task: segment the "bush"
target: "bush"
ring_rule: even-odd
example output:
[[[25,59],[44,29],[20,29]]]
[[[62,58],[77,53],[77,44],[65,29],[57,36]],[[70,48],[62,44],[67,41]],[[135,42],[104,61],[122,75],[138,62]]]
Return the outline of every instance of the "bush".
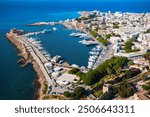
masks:
[[[128,40],[130,41],[125,42],[125,47],[124,48],[125,52],[130,53],[131,52],[135,52],[140,51],[138,49],[132,50],[132,46],[134,45],[133,42],[133,40]]]
[[[102,76],[100,76],[101,74],[99,72],[91,70],[91,71],[88,72],[83,79],[83,83],[87,85],[92,85],[99,81]]]
[[[97,32],[93,31],[90,33],[94,38],[95,36],[95,38],[99,36]]]
[[[128,64],[128,66],[130,66],[134,64],[133,61],[129,61]]]
[[[145,90],[150,91],[150,82],[145,85],[142,85],[142,88]]]
[[[102,79],[97,83],[96,83],[91,87],[95,90],[102,89],[104,82],[104,80]]]
[[[103,93],[102,91],[98,91],[93,94],[97,97],[97,98],[101,96]]]
[[[66,96],[68,98],[75,99],[79,99],[83,97],[85,93],[85,89],[82,87],[77,87],[75,88],[73,93],[70,93],[67,91],[64,92],[64,96]]]
[[[106,34],[105,37],[107,39],[109,39],[111,36],[111,34]]]
[[[69,99],[70,98],[74,99],[74,97],[76,97],[75,93],[70,93]]]
[[[69,91],[65,91],[64,94],[64,96],[68,97],[66,98],[70,97],[70,95]]]
[[[119,28],[118,24],[113,24],[113,27],[114,29],[118,29]]]
[[[141,87],[145,90],[149,91],[150,90],[150,86],[144,85]]]
[[[77,76],[81,78],[83,74],[81,71],[78,71],[76,74]]]
[[[126,78],[131,78],[133,76],[132,71],[128,70],[125,71]]]

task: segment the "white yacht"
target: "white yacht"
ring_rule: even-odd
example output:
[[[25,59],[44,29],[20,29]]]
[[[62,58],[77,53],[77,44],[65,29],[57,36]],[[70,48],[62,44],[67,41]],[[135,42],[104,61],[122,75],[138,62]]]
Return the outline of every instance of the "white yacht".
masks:
[[[58,29],[55,27],[53,27],[53,31],[56,31]]]

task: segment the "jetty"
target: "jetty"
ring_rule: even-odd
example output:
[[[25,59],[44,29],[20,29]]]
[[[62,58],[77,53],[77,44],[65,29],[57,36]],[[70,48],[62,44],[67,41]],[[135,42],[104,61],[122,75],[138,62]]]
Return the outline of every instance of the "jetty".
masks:
[[[30,58],[32,64],[35,66],[37,66],[33,64],[37,64],[38,66],[39,67],[34,67],[35,71],[42,71],[39,73],[43,74],[44,78],[48,85],[48,87],[51,87],[51,89],[48,88],[48,94],[62,94],[66,91],[72,91],[64,87],[60,87],[57,83],[55,78],[60,76],[59,70],[60,70],[64,69],[62,70],[67,71],[74,67],[70,65],[65,62],[62,64],[61,62],[63,61],[61,56],[57,55],[56,56],[52,58],[50,54],[44,50],[43,49],[41,43],[41,41],[39,41],[33,38],[27,36],[28,34],[21,33],[20,31],[14,30],[13,29],[11,30],[6,35],[6,37],[17,47],[19,51],[22,51],[22,57],[27,59],[28,58]],[[42,85],[43,85],[43,83],[39,83]],[[38,73],[37,73],[38,75],[40,74]]]

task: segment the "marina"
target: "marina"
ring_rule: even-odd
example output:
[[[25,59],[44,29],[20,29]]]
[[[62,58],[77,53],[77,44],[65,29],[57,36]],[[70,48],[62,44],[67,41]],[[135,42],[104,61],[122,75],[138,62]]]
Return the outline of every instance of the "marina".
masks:
[[[84,45],[89,46],[98,45],[91,49],[91,51],[89,53],[89,58],[87,63],[88,63],[87,67],[88,69],[92,69],[94,66],[94,65],[96,62],[97,61],[102,49],[98,43],[94,41],[92,41],[88,35],[84,33],[72,33],[68,35],[78,38],[80,38],[84,39],[78,42]],[[65,62],[62,58],[61,56],[57,55],[52,58],[51,54],[50,54],[45,50],[44,49],[42,44],[41,43],[40,39],[36,38],[35,38],[29,37],[31,38],[25,39],[39,49],[43,55],[47,60],[52,62],[61,64]],[[31,51],[31,48],[28,48],[28,51]],[[80,67],[77,65],[75,66],[75,64],[73,65],[72,66],[78,67],[76,66]],[[25,34],[25,36],[30,36],[27,34]],[[36,33],[32,34],[34,33],[28,33],[31,34],[35,35],[34,34]],[[55,28],[55,32],[57,29],[58,28]],[[40,34],[39,32],[42,32],[40,31],[37,33]],[[44,30],[46,30],[45,28]],[[88,41],[87,39],[88,37]]]
[[[27,33],[22,35],[18,35],[16,37],[16,32],[19,34],[19,31],[17,31],[14,29],[7,33],[7,38],[10,39],[13,37],[13,39],[17,39],[20,44],[23,45],[32,57],[32,59],[36,61],[39,66],[40,69],[45,78],[47,83],[48,83],[48,87],[50,87],[48,90],[48,94],[62,94],[66,91],[72,92],[72,90],[70,87],[70,83],[72,83],[75,81],[71,81],[79,78],[74,77],[76,75],[70,76],[67,72],[68,71],[72,69],[70,68],[78,68],[84,71],[87,71],[87,69],[92,69],[94,66],[95,62],[96,62],[101,50],[101,48],[100,46],[96,46],[91,48],[92,49],[89,53],[90,57],[89,56],[89,61],[85,61],[88,62],[88,67],[84,66],[81,66],[81,67],[77,64],[68,64],[64,58],[62,56],[58,55],[53,56],[52,54],[45,50],[42,39],[40,39],[39,35],[42,34],[46,34],[44,33],[40,33],[44,31],[39,31],[38,34],[32,33]],[[63,77],[64,73],[68,74],[67,76],[70,77],[73,79],[70,81],[59,78]],[[55,32],[57,29],[56,27]],[[36,37],[36,38],[34,37],[35,35]],[[83,47],[86,48],[88,47]],[[49,32],[48,34],[50,34]],[[80,45],[82,45],[81,43]],[[45,29],[44,30],[45,32]]]
[[[43,50],[38,49],[37,44],[41,44],[41,42],[34,39],[30,37],[30,38],[24,35],[16,35],[15,31],[13,30],[12,30],[6,35],[8,39],[12,40],[17,39],[17,40],[23,47],[24,45],[26,49],[32,57],[32,59],[36,61],[40,68],[44,76],[45,77],[49,87],[50,86],[51,86],[51,90],[50,88],[49,93],[53,94],[54,93],[61,94],[65,91],[70,91],[64,87],[58,87],[58,86],[55,79],[54,81],[54,78],[61,76],[62,72],[67,71],[71,68],[72,68],[71,66],[64,64],[66,65],[62,64],[64,63],[60,64],[60,61],[64,60],[63,59],[61,56],[57,55],[53,57],[51,57],[51,55],[43,49]],[[42,45],[41,46],[42,48]]]
[[[80,43],[87,46],[97,45],[99,44],[95,41],[91,40],[85,40],[85,39],[81,41],[78,42]]]
[[[82,40],[82,38],[78,37],[70,36],[69,34],[76,32],[75,30],[65,30],[66,28],[62,25],[55,25],[53,26],[57,28],[57,31],[52,31],[51,33],[43,34],[33,35],[32,38],[37,38],[41,41],[43,46],[46,50],[48,52],[53,56],[59,55],[63,57],[70,65],[75,64],[76,64],[81,67],[84,66],[86,67],[88,63],[89,51],[96,45],[91,46],[87,46],[83,45],[77,41]],[[77,47],[78,49],[78,50],[76,49]]]
[[[88,60],[88,64],[87,68],[90,69],[94,68],[94,66],[98,59],[101,53],[102,48],[98,45],[99,46],[97,46],[90,51],[89,54],[90,56]]]
[[[84,33],[74,33],[76,32],[69,34],[70,36],[82,38],[88,40],[92,38],[91,36]]]
[[[45,29],[41,31],[34,32],[30,32],[24,35],[26,36],[30,36],[34,35],[43,34],[49,33],[53,31],[56,31],[57,30],[54,26],[53,29]]]
[[[94,40],[94,38],[93,40],[91,36],[86,34],[87,33],[77,33],[79,32],[75,33],[76,32],[69,34],[70,36],[83,39],[84,40],[80,40],[79,43],[80,43],[87,46],[97,45],[99,43]]]

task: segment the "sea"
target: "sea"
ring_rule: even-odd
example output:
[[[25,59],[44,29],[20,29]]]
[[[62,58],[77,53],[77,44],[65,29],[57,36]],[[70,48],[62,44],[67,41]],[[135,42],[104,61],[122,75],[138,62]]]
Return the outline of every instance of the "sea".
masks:
[[[39,31],[48,28],[50,29],[54,27],[43,27],[27,26],[27,24],[44,21],[56,21],[70,19],[74,18],[79,17],[78,11],[87,11],[98,10],[104,12],[112,11],[113,12],[119,11],[124,12],[139,12],[137,13],[146,12],[150,12],[150,2],[146,1],[140,2],[103,2],[96,0],[71,0],[63,0],[37,1],[19,1],[11,0],[7,1],[2,0],[4,1],[0,1],[0,100],[33,100],[35,96],[36,84],[35,82],[37,77],[35,72],[32,67],[32,65],[28,65],[27,67],[23,68],[16,62],[20,59],[18,53],[15,47],[6,39],[5,35],[10,29],[14,28],[18,29],[22,29],[29,32],[34,31]],[[54,26],[59,30],[50,33],[38,35],[38,37],[42,42],[44,48],[53,56],[60,55],[67,61],[71,64],[77,64],[80,66],[87,66],[87,61],[89,56],[89,52],[92,47],[87,47],[77,42],[81,39],[72,37],[68,35],[76,30],[69,30],[64,27],[65,26],[59,25]]]

